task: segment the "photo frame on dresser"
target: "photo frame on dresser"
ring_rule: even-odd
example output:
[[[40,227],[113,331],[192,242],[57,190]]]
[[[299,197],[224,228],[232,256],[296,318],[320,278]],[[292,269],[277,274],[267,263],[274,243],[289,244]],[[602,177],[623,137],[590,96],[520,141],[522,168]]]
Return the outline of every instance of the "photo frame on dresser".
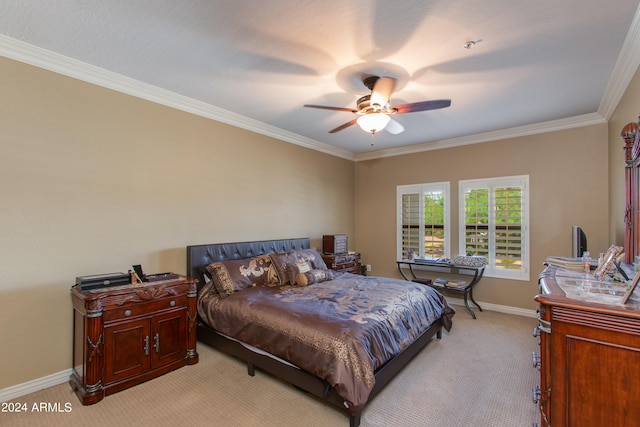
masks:
[[[596,269],[594,273],[594,277],[598,280],[602,281],[613,267],[616,260],[624,250],[624,248],[616,245],[611,245],[605,254],[603,260],[599,264]]]
[[[637,271],[635,275],[628,288],[627,291],[623,297],[622,302],[624,304],[628,301],[630,297],[633,293],[640,280],[640,271]]]

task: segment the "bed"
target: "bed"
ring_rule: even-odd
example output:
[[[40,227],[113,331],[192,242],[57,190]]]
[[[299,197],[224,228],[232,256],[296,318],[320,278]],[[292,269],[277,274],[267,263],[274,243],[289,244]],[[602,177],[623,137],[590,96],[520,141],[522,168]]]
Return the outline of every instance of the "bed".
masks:
[[[449,329],[455,312],[441,295],[429,287],[403,280],[333,272],[327,268],[318,252],[311,248],[307,238],[187,246],[187,274],[198,279],[198,301],[197,340],[245,361],[252,377],[258,368],[334,405],[348,414],[351,427],[358,427],[364,407],[434,336],[442,338],[442,328]]]

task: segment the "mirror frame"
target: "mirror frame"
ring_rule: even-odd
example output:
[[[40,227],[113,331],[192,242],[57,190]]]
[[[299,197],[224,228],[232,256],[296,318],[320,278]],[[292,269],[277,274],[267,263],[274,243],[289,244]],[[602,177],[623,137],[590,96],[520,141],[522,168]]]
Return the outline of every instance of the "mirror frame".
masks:
[[[625,240],[624,244],[625,256],[625,263],[632,264],[637,256],[640,256],[640,150],[640,132],[638,132],[639,122],[631,122],[624,126],[621,132],[621,136],[624,142],[625,160],[625,177],[626,203],[624,219],[625,225]]]

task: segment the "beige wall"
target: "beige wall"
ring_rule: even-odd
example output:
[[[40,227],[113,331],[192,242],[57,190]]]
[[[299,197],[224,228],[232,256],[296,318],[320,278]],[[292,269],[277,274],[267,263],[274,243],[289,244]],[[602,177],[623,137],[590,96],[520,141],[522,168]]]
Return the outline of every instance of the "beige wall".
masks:
[[[68,291],[76,276],[123,271],[140,262],[148,273],[168,271],[185,272],[185,246],[191,244],[310,236],[313,246],[320,246],[322,233],[353,233],[353,162],[328,155],[168,108],[26,65],[0,58],[0,197],[3,203],[0,212],[0,342],[1,389],[71,368],[72,310]]]
[[[536,308],[533,298],[537,293],[537,278],[546,255],[571,255],[571,225],[583,226],[588,236],[589,248],[593,253],[604,252],[609,245],[608,174],[607,124],[602,124],[575,129],[440,150],[360,162],[356,163],[356,209],[355,213],[356,241],[366,263],[372,264],[372,274],[399,277],[396,266],[396,189],[397,185],[449,181],[451,188],[451,199],[453,256],[458,254],[458,180],[504,176],[529,175],[530,191],[530,237],[531,264],[530,281],[526,282],[485,277],[474,290],[476,300],[494,304],[527,309]]]
[[[78,275],[126,271],[133,263],[142,263],[147,272],[185,271],[185,246],[189,244],[309,236],[317,247],[323,233],[348,233],[351,248],[361,251],[375,274],[396,277],[395,193],[397,185],[450,180],[453,200],[457,199],[458,179],[530,174],[531,228],[531,281],[523,282],[485,278],[477,288],[478,301],[533,310],[537,276],[546,255],[570,253],[570,225],[579,224],[587,230],[591,252],[601,252],[611,243],[622,244],[624,191],[620,129],[640,113],[640,78],[636,75],[609,124],[429,152],[354,163],[104,89],[9,60],[0,58],[0,198],[0,338],[4,346],[0,354],[0,389],[71,368],[71,310],[69,287]],[[457,203],[452,203],[453,223],[457,222]],[[454,254],[457,250],[457,228],[453,227]]]

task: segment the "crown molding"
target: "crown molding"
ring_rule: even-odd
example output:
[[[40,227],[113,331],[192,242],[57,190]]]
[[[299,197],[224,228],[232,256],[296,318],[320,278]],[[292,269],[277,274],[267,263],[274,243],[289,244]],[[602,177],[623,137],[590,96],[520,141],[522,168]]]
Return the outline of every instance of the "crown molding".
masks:
[[[391,149],[356,154],[267,124],[161,88],[49,51],[4,35],[0,35],[0,55],[12,59],[76,79],[193,114],[197,115],[330,155],[353,161],[362,161],[467,145],[603,123],[609,120],[640,65],[640,6],[637,10],[597,112],[574,117],[444,140],[429,142]]]
[[[240,128],[334,156],[354,161],[354,153],[308,138],[281,129],[264,123],[161,88],[88,64],[12,38],[4,35],[0,35],[0,55],[8,58],[44,69],[79,80],[179,110],[214,120]]]
[[[557,131],[579,127],[605,123],[608,121],[598,113],[590,113],[578,116],[500,130],[443,140],[418,144],[386,150],[380,150],[372,152],[356,154],[355,161],[363,161],[436,150],[480,143]]]
[[[640,5],[634,16],[622,48],[617,60],[613,71],[597,112],[608,120],[611,118],[629,84],[640,66]]]
[[[640,66],[640,5],[636,11],[620,53],[597,112],[574,117],[496,131],[445,140],[419,144],[392,149],[356,154],[355,161],[361,161],[421,152],[498,140],[567,129],[583,126],[605,123],[611,118],[621,99]]]

